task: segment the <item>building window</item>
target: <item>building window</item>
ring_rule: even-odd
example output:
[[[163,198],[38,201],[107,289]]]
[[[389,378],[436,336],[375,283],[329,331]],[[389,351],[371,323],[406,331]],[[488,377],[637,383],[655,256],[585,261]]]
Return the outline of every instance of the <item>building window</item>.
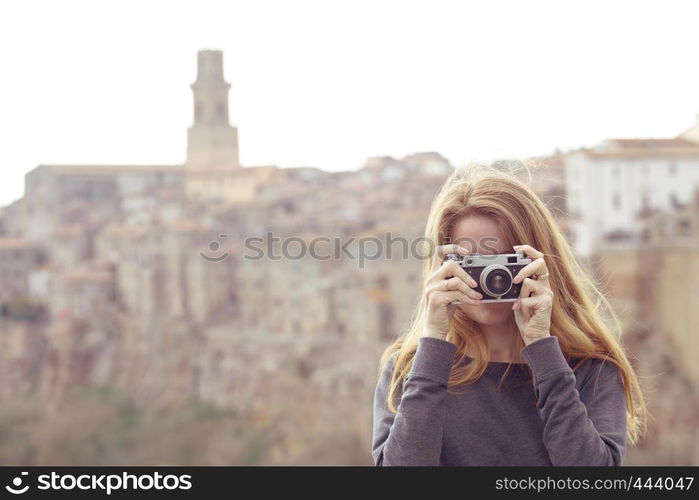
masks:
[[[224,103],[222,102],[218,102],[220,103],[217,103],[216,111],[217,117],[219,121],[223,121],[227,119],[226,107]]]
[[[670,195],[670,199],[669,197],[671,207],[675,208],[679,208],[681,205],[678,198],[676,193],[672,192]]]
[[[691,224],[689,220],[685,219],[681,219],[679,222],[678,226],[680,235],[685,236],[690,236],[691,232]]]
[[[618,192],[613,194],[613,206],[615,210],[620,210],[621,208],[621,197],[619,193]]]
[[[648,192],[645,188],[642,193],[641,204],[641,210],[643,214],[647,213],[650,209],[650,197]]]

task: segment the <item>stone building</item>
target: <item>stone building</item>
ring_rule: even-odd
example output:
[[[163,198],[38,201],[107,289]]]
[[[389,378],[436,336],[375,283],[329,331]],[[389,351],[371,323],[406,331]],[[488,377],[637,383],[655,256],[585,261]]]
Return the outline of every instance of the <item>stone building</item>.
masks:
[[[112,270],[83,266],[64,270],[53,273],[49,284],[51,312],[54,318],[69,318],[99,324],[103,321],[108,313],[115,305],[115,278]]]
[[[658,209],[667,211],[690,201],[694,191],[699,185],[699,141],[697,137],[699,126],[699,115],[696,124],[674,138],[622,139],[609,139],[591,148],[583,148],[565,153],[567,206],[571,229],[571,236],[576,252],[582,256],[589,256],[606,235],[613,233],[624,233],[630,236],[638,236],[641,229],[640,217],[646,212]]]
[[[30,294],[30,277],[37,264],[40,255],[38,246],[26,238],[0,237],[0,306],[7,306],[14,298],[27,298]]]
[[[181,165],[40,165],[26,175],[26,196],[2,210],[0,247],[1,299],[41,290],[52,314],[48,324],[30,329],[24,324],[2,328],[11,333],[0,339],[0,363],[17,371],[0,382],[0,394],[7,396],[32,387],[24,378],[38,379],[45,399],[55,402],[74,385],[107,384],[125,392],[136,403],[156,406],[195,398],[246,412],[257,420],[278,413],[289,443],[301,448],[319,425],[353,425],[367,433],[366,411],[355,404],[374,388],[376,363],[383,348],[406,329],[420,297],[423,261],[414,243],[422,236],[432,198],[454,167],[437,152],[420,152],[403,157],[371,156],[357,171],[328,172],[312,167],[241,166],[239,159],[237,129],[229,124],[228,85],[223,76],[222,55],[217,51],[202,51],[198,56],[198,76],[193,85],[194,121],[188,132],[187,160]],[[680,217],[676,212],[647,225],[648,247],[628,246],[629,240],[610,242],[598,272],[614,272],[610,293],[629,313],[624,317],[630,329],[641,320],[667,335],[671,342],[686,346],[681,362],[688,367],[697,342],[688,336],[695,319],[694,288],[694,256],[697,210],[687,207]],[[565,168],[562,154],[535,159],[541,165],[522,178],[544,197],[564,225]],[[48,258],[38,266],[32,255],[43,244]],[[655,231],[664,231],[674,246],[663,248]],[[651,273],[658,287],[648,287],[645,275]],[[678,285],[685,294],[676,298]],[[647,271],[648,261],[658,265]]]
[[[640,329],[657,334],[671,346],[677,357],[678,364],[690,374],[695,384],[699,384],[699,367],[695,361],[696,354],[699,350],[699,339],[694,333],[695,326],[699,320],[699,190],[695,192],[689,203],[670,211],[657,211],[644,218],[640,239],[610,238],[600,245],[594,256],[596,274],[621,317],[626,332],[633,332]]]

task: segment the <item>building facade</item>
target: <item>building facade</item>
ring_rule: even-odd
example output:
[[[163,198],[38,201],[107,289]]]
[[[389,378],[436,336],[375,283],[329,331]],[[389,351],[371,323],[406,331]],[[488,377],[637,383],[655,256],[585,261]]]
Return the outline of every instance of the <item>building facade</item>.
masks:
[[[695,188],[699,185],[699,116],[695,125],[676,137],[664,139],[609,139],[591,148],[584,148],[568,152],[565,156],[565,161],[567,208],[571,230],[571,239],[577,254],[584,257],[591,255],[596,247],[606,238],[638,238],[642,229],[642,217],[659,210],[670,210],[690,202]]]

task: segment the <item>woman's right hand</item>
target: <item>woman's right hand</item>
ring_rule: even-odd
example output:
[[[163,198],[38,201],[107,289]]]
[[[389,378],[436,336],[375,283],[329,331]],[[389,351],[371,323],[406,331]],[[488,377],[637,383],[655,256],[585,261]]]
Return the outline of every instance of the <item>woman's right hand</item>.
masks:
[[[467,274],[457,262],[450,260],[444,260],[447,254],[468,255],[468,250],[456,244],[437,246],[432,267],[432,273],[425,282],[424,289],[426,308],[426,319],[423,329],[422,336],[439,338],[445,341],[454,312],[459,302],[474,305],[481,305],[482,295],[472,289],[478,285],[475,280]]]

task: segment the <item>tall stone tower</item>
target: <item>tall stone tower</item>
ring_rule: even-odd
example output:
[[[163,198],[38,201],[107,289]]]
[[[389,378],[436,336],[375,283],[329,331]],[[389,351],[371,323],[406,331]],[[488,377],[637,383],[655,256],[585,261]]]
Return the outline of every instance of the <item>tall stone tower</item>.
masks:
[[[237,128],[230,125],[228,107],[228,93],[231,85],[224,80],[222,50],[203,50],[198,52],[198,71],[196,81],[191,85],[194,101],[194,123],[188,130],[187,165],[192,167],[215,168],[239,168],[238,137]]]

